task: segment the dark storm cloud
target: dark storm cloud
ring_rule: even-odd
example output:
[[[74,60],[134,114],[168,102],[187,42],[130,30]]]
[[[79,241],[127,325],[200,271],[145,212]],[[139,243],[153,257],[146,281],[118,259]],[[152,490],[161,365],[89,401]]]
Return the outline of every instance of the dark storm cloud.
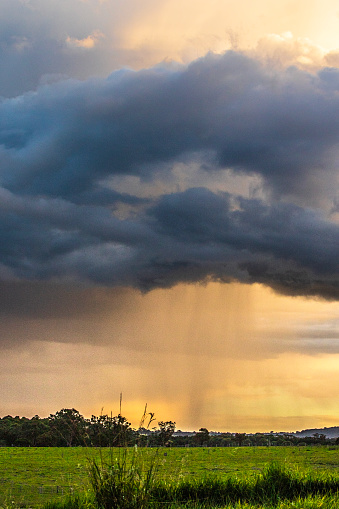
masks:
[[[338,267],[337,255],[339,247],[339,226],[328,222],[320,215],[311,210],[305,210],[292,204],[280,203],[269,206],[259,201],[240,198],[236,200],[227,195],[216,195],[205,189],[190,189],[184,193],[165,196],[150,213],[157,218],[157,227],[161,234],[171,238],[173,242],[182,243],[182,247],[178,247],[178,252],[184,252],[197,272],[197,263],[206,270],[206,275],[222,280],[232,277],[245,282],[262,282],[282,292],[293,294],[322,295],[328,298],[338,298]]]
[[[89,80],[83,83],[66,81],[2,103],[0,131],[2,174],[2,184],[13,192],[66,196],[86,191],[96,185],[99,180],[112,175],[138,175],[152,179],[153,173],[172,161],[182,159],[190,153],[213,153],[215,158],[215,168],[231,168],[237,171],[260,174],[276,195],[287,194],[306,196],[331,184],[336,169],[337,143],[339,132],[338,70],[325,70],[315,76],[293,69],[282,72],[272,72],[255,61],[233,52],[229,52],[222,56],[209,56],[179,70],[156,68],[139,72],[123,71],[113,73],[108,80]]]
[[[339,73],[337,69],[325,69],[316,76],[294,69],[274,72],[242,54],[229,52],[222,56],[209,55],[185,67],[158,67],[138,72],[116,71],[107,80],[93,79],[82,82],[70,80],[47,86],[0,104],[0,159],[1,163],[0,224],[0,274],[3,279],[16,279],[76,281],[104,285],[134,286],[143,290],[205,280],[261,282],[282,292],[338,298],[338,277],[339,227],[318,210],[298,206],[290,201],[313,204],[334,188],[339,127]],[[209,166],[204,166],[206,174],[228,168],[243,175],[258,174],[275,199],[273,204],[198,188],[145,199],[115,190],[110,178],[136,176],[151,184],[159,177],[167,175],[176,162],[196,161],[200,154],[202,158],[209,154]],[[132,207],[129,214],[121,216],[120,205]]]
[[[75,279],[99,284],[135,286],[146,290],[156,287],[167,287],[180,282],[202,281],[209,278],[226,282],[235,279],[246,282],[262,282],[287,293],[313,295],[318,293],[328,298],[337,298],[339,226],[327,222],[313,212],[289,204],[279,204],[270,207],[256,200],[238,199],[235,210],[231,205],[234,197],[213,193],[206,189],[190,189],[183,193],[177,193],[160,198],[158,204],[136,219],[120,220],[109,215],[106,210],[92,207],[80,207],[57,200],[12,199],[1,213],[2,233],[1,258],[3,263],[16,277],[41,279],[48,278]]]

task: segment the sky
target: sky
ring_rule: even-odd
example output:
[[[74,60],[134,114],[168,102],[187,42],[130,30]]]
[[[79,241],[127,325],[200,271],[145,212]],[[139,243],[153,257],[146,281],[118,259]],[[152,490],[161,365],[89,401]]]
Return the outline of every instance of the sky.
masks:
[[[137,427],[146,403],[158,420],[174,420],[178,429],[242,432],[287,431],[339,425],[338,383],[339,377],[339,195],[338,191],[339,143],[339,9],[336,1],[253,0],[213,0],[208,3],[197,0],[0,0],[0,390],[0,415],[46,416],[63,408],[75,408],[86,417],[119,411],[119,397],[123,394],[122,413]]]

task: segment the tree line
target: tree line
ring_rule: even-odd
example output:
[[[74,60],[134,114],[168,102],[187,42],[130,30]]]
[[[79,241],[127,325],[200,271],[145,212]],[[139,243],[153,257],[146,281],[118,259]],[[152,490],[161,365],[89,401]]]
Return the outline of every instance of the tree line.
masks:
[[[83,416],[75,409],[64,408],[46,418],[41,418],[37,415],[31,418],[8,415],[0,419],[0,446],[43,447],[50,447],[94,446],[99,447],[122,446],[138,444],[143,445],[166,445],[175,430],[175,423],[171,421],[158,421],[158,427],[151,431],[147,428],[134,429],[125,417],[120,414],[116,416],[108,415],[92,416],[88,419]],[[155,421],[152,413],[148,423]]]
[[[299,438],[291,434],[272,433],[268,434],[258,433],[254,434],[236,433],[211,433],[206,428],[202,428],[197,432],[190,433],[176,432],[176,423],[172,421],[158,421],[157,426],[154,426],[155,420],[153,413],[145,414],[139,429],[134,429],[125,417],[120,414],[116,416],[110,415],[91,416],[91,418],[84,418],[75,408],[69,409],[64,408],[46,418],[41,418],[37,415],[31,418],[8,415],[0,419],[0,446],[43,447],[58,447],[91,446],[98,447],[131,446],[135,445],[155,447],[160,446],[209,446],[213,447],[244,446],[313,445],[338,444],[339,439],[329,439],[323,434],[316,433],[311,437]],[[148,421],[145,425],[146,417]]]

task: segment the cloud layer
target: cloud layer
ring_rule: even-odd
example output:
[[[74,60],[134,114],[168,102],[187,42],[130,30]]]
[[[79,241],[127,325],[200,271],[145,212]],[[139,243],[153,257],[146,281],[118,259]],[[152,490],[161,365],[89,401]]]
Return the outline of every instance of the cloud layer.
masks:
[[[165,60],[188,62],[211,51],[221,52],[231,48],[254,49],[270,61],[270,65],[295,63],[306,68],[319,67],[322,60],[334,66],[338,64],[337,34],[337,3],[333,0],[312,3],[300,0],[297,8],[289,9],[284,0],[278,0],[273,4],[268,0],[256,0],[250,4],[245,0],[239,0],[236,5],[230,0],[213,0],[208,6],[201,0],[187,0],[183,3],[178,0],[145,0],[141,3],[130,0],[0,0],[0,96],[12,97],[36,88],[43,83],[57,81],[65,77],[84,79],[93,76],[107,76],[112,70],[127,66],[137,69],[148,67]]]
[[[0,144],[1,178],[0,226],[1,230],[0,269],[2,279],[78,281],[91,284],[129,286],[147,290],[157,287],[169,287],[178,283],[212,280],[223,281],[261,282],[284,293],[338,299],[338,272],[339,226],[329,214],[335,213],[339,124],[339,71],[335,68],[323,69],[314,75],[294,68],[275,70],[240,52],[229,51],[222,55],[209,54],[187,66],[167,65],[138,71],[115,71],[107,79],[69,80],[44,86],[16,98],[3,100],[0,105]],[[258,176],[262,184],[261,193],[243,196],[209,189],[208,177],[217,173],[222,183],[226,171],[245,177]],[[187,167],[198,165],[200,174],[205,175],[206,187],[189,186],[169,192],[168,183],[178,163]],[[161,183],[157,193],[144,196],[137,192],[121,192],[121,186],[131,178],[151,186],[156,181]]]

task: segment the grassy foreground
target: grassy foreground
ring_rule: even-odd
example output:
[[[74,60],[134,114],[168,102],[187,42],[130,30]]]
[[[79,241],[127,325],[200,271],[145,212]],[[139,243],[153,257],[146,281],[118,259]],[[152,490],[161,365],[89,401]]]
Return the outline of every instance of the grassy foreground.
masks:
[[[259,507],[284,509],[290,507],[303,509],[314,508],[333,509],[339,507],[339,497],[337,493],[339,486],[339,450],[334,447],[317,447],[303,448],[286,447],[220,448],[159,449],[148,487],[147,505],[152,501],[153,507],[190,508],[214,507],[243,508]],[[93,509],[97,506],[89,480],[89,466],[98,465],[100,475],[108,469],[101,470],[101,465],[111,461],[113,456],[116,465],[122,464],[121,459],[125,462],[126,474],[130,473],[135,451],[129,449],[125,458],[123,449],[110,451],[102,450],[79,448],[0,448],[0,507],[36,507],[48,504],[50,509],[56,504],[71,509]],[[153,449],[138,449],[142,457],[142,471],[147,473],[155,458]],[[133,480],[142,478],[139,463],[132,468],[139,470]],[[105,503],[101,500],[101,507],[119,507]],[[142,509],[140,500],[135,507]],[[133,508],[131,504],[120,507]]]
[[[267,508],[305,506],[306,503],[311,507],[330,507],[339,500],[339,477],[327,473],[317,477],[310,474],[303,474],[289,469],[283,465],[275,464],[268,465],[263,471],[252,478],[242,479],[231,477],[225,479],[214,477],[198,479],[180,479],[168,481],[153,477],[150,469],[144,473],[133,466],[125,468],[124,464],[111,464],[106,467],[100,467],[94,462],[95,469],[94,478],[92,485],[93,491],[71,499],[62,504],[49,504],[45,509],[155,509],[163,507],[179,508],[246,507],[260,507]]]

